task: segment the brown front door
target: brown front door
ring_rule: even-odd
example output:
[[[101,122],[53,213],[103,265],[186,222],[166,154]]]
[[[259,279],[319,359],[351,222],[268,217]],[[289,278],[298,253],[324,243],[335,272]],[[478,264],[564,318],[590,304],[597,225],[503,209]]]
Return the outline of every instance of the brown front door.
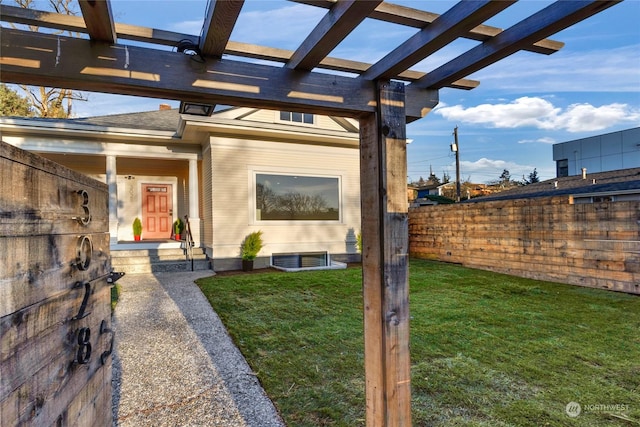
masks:
[[[142,200],[143,232],[143,239],[169,239],[171,236],[173,210],[172,203],[172,184],[146,184],[142,183],[142,190],[143,195]]]

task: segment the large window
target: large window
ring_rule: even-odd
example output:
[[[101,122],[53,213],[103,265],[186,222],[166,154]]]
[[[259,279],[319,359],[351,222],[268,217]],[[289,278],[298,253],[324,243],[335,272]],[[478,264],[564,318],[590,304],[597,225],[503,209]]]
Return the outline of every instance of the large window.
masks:
[[[255,173],[256,197],[255,203],[256,209],[256,221],[340,221],[340,179],[336,177],[326,177],[298,175]]]

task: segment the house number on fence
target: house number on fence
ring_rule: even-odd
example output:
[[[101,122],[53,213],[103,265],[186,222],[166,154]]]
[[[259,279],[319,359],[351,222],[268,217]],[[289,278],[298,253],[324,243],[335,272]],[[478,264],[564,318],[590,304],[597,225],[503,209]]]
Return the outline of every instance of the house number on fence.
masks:
[[[91,327],[80,327],[74,335],[76,338],[77,348],[73,362],[82,365],[89,363],[92,355],[91,334]],[[93,246],[90,235],[81,235],[78,239],[76,249],[76,257],[75,264],[78,270],[87,271],[90,266],[93,254]],[[84,295],[78,313],[70,321],[75,321],[85,318],[92,313],[86,311],[89,300],[92,293],[92,289],[91,282],[77,282],[73,287],[84,287]],[[83,211],[83,215],[78,217],[72,217],[72,219],[78,221],[82,226],[87,227],[91,221],[92,218],[89,206],[89,193],[85,190],[79,190],[76,192],[81,198],[81,207]],[[107,327],[107,320],[102,320],[100,326],[100,336],[107,333],[111,333],[111,339],[109,350],[103,352],[99,357],[103,366],[111,354],[113,349],[114,337],[114,331]],[[104,276],[93,280],[96,281],[104,279]],[[112,283],[116,280],[107,281],[107,283]],[[108,278],[113,278],[111,273]]]
[[[93,248],[90,236],[86,236],[82,235],[78,240],[77,245],[77,250],[76,265],[79,270],[87,270],[91,262]]]
[[[77,348],[73,362],[81,365],[89,363],[92,355],[91,334],[91,327],[80,327],[74,335],[76,338]],[[69,320],[74,321],[85,318],[92,313],[86,311],[89,299],[92,292],[91,282],[77,282],[73,287],[84,287],[84,294],[83,299],[77,314]],[[102,365],[106,364],[107,359],[112,353],[115,335],[113,330],[109,328],[107,321],[103,319],[100,325],[99,336],[109,333],[111,337],[109,348],[100,355],[100,360]],[[116,280],[110,278],[114,275],[110,273],[109,277],[112,281],[107,280],[107,283],[112,283]],[[106,278],[104,276],[96,279],[93,281],[100,281]],[[118,275],[118,278],[122,276]]]
[[[84,215],[80,217],[72,217],[72,219],[76,220],[84,226],[88,226],[91,220],[91,215],[89,207],[89,193],[85,190],[78,190],[77,193],[81,196],[82,200],[82,204],[81,206],[83,210]]]

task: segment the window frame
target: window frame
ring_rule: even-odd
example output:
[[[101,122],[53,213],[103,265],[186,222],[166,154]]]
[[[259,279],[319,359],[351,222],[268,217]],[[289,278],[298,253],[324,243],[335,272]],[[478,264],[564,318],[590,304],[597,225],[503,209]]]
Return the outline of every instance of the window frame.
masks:
[[[343,181],[344,171],[315,170],[280,167],[268,168],[270,167],[261,167],[251,168],[250,166],[248,175],[249,193],[249,223],[252,225],[279,226],[296,225],[339,225],[344,223]],[[266,220],[257,218],[257,175],[272,175],[301,176],[315,178],[324,178],[337,179],[338,193],[338,219],[334,220],[321,219],[311,220],[304,220],[300,219],[292,220]]]

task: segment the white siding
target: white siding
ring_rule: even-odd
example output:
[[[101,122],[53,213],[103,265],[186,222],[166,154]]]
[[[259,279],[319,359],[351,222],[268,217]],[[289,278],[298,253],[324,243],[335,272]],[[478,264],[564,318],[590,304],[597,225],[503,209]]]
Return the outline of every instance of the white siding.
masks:
[[[279,120],[280,118],[280,111],[268,110],[259,110],[254,113],[248,115],[242,119],[247,120],[268,123],[290,124],[295,126],[310,127],[327,130],[347,132],[348,131],[329,116],[314,115],[314,125]],[[352,121],[352,125],[357,126],[357,121]]]
[[[359,150],[352,148],[342,148],[211,137],[212,152],[213,258],[239,257],[240,244],[246,235],[253,231],[262,230],[265,246],[258,256],[265,256],[275,253],[287,252],[326,251],[333,253],[347,253],[347,235],[357,233],[360,229]],[[306,171],[313,174],[340,175],[342,190],[341,222],[299,222],[284,224],[277,222],[255,224],[252,206],[253,185],[250,170],[264,170],[275,173],[279,172]]]

